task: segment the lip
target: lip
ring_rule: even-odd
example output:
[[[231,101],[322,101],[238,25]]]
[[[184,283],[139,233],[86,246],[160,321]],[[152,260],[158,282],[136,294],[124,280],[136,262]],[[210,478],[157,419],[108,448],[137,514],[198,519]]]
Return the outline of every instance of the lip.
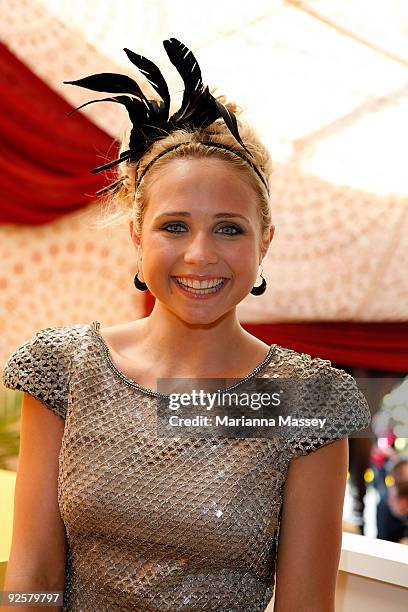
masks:
[[[176,277],[171,277],[174,284],[178,289],[180,291],[186,296],[194,300],[201,300],[210,299],[216,297],[221,294],[224,289],[228,283],[229,279],[225,277],[223,280],[225,281],[223,285],[220,289],[215,292],[210,293],[206,294],[194,294],[186,290],[177,282]],[[214,278],[223,278],[221,277],[211,277]],[[190,277],[184,277],[187,278],[192,278]]]
[[[178,274],[180,275],[175,275],[171,277],[174,278],[187,278],[193,280],[203,280],[220,279],[227,280],[227,277],[223,277],[220,275],[204,275]]]

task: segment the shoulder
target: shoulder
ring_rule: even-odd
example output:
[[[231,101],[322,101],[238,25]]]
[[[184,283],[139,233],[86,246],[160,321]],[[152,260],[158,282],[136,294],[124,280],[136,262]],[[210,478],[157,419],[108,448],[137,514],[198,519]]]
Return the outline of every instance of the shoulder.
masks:
[[[65,358],[69,357],[73,343],[82,336],[89,325],[79,324],[56,327],[49,327],[43,328],[37,331],[29,338],[14,350],[8,358],[7,365],[16,364],[20,361],[23,363],[27,360],[31,360],[36,358],[40,361],[48,358],[57,357]],[[8,374],[11,368],[7,368]]]
[[[42,328],[13,351],[8,358],[2,372],[2,381],[5,387],[17,390],[25,391],[41,401],[62,418],[65,418],[68,398],[70,370],[74,344],[85,332],[89,325],[77,324],[64,326]]]
[[[296,351],[296,350],[284,347],[280,345],[274,345],[273,358],[271,362],[274,371],[283,376],[287,376],[300,377],[317,375],[328,370],[332,367],[330,360],[315,357],[314,359],[310,354]]]
[[[271,363],[277,373],[295,377],[315,377],[320,380],[326,379],[331,381],[332,385],[339,388],[350,389],[356,389],[357,385],[356,381],[352,375],[348,374],[345,370],[333,366],[331,361],[327,359],[317,357],[313,357],[307,353],[299,352],[295,350],[278,345],[275,345],[274,358]]]
[[[277,345],[270,371],[274,376],[293,379],[294,390],[296,401],[288,409],[297,426],[290,427],[285,438],[287,445],[293,456],[306,455],[329,443],[367,428],[371,422],[371,414],[368,402],[353,376],[342,369],[333,366],[330,360],[316,357]]]
[[[145,338],[144,318],[135,321],[131,321],[106,327],[98,325],[98,334],[105,342],[111,353],[117,354],[123,358],[133,360],[138,356],[141,349],[141,344]]]

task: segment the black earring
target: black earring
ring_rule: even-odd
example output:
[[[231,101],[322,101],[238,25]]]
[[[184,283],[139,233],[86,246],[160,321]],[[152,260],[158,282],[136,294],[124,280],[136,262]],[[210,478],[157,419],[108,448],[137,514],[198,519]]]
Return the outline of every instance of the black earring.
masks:
[[[134,283],[136,288],[142,291],[144,291],[148,289],[147,285],[138,278],[138,274],[137,272],[134,278]]]
[[[251,289],[250,293],[254,295],[260,295],[264,293],[266,289],[267,285],[266,281],[265,280],[262,275],[262,271],[260,274],[262,281],[260,285],[259,286],[255,286]]]

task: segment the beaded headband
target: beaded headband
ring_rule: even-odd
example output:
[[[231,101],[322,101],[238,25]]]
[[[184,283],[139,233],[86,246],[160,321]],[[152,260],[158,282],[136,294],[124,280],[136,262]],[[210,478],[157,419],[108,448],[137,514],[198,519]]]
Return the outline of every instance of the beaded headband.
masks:
[[[91,173],[98,173],[126,161],[138,162],[153,143],[178,129],[196,130],[206,128],[219,118],[223,119],[231,133],[244,150],[253,158],[252,154],[247,148],[240,137],[236,116],[209,92],[209,87],[203,85],[200,68],[192,52],[183,44],[174,37],[163,41],[163,45],[170,60],[182,77],[184,84],[184,92],[180,109],[169,118],[170,96],[167,84],[158,67],[150,60],[128,49],[124,49],[129,59],[144,75],[161,98],[160,102],[147,98],[135,80],[125,75],[113,73],[99,73],[73,81],[64,81],[65,84],[71,84],[95,91],[122,94],[87,102],[72,110],[69,115],[92,103],[107,101],[118,103],[125,106],[132,124],[129,140],[128,150],[122,152],[119,158],[91,170]],[[267,181],[253,162],[245,155],[239,151],[221,143],[202,140],[204,144],[229,150],[247,162],[258,175],[269,193]],[[119,188],[128,175],[123,175],[109,185],[98,191],[97,196],[108,191],[114,192]],[[185,143],[181,143],[162,152],[149,163],[138,180],[137,187],[145,173],[154,161],[169,151]]]

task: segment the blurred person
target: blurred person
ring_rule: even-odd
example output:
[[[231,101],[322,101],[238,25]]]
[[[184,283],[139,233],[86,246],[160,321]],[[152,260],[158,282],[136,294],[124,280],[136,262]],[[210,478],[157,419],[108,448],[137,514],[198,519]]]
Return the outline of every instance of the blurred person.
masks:
[[[374,485],[381,497],[387,490],[385,479],[391,468],[390,464],[398,459],[399,455],[393,444],[397,438],[393,431],[390,429],[386,432],[386,436],[383,435],[377,439],[371,450],[370,462],[374,473]]]
[[[396,461],[390,472],[394,482],[381,496],[380,500],[377,507],[377,538],[407,544],[408,542],[408,458],[404,457]]]

